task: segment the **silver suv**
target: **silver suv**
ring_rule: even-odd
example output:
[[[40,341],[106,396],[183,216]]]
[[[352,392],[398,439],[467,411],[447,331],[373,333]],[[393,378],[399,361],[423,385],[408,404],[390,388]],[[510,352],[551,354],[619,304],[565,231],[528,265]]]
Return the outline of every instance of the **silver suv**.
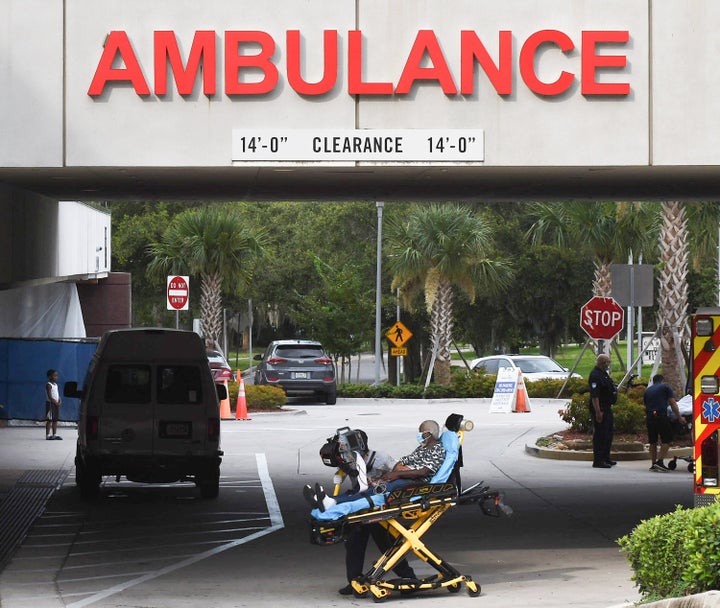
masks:
[[[300,394],[313,393],[322,397],[327,405],[335,405],[337,396],[336,378],[334,362],[319,342],[307,340],[280,340],[271,342],[263,355],[258,355],[254,358],[260,362],[256,368],[254,379],[256,385],[280,386],[288,394]]]

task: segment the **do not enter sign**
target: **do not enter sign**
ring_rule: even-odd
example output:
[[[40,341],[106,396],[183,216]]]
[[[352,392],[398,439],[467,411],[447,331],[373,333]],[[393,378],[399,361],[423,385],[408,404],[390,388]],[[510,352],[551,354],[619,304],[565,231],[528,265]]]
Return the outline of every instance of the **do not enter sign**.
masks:
[[[591,298],[581,309],[580,320],[580,326],[592,339],[612,340],[624,327],[624,309],[612,298],[596,297]]]
[[[189,310],[189,276],[167,276],[167,310]]]

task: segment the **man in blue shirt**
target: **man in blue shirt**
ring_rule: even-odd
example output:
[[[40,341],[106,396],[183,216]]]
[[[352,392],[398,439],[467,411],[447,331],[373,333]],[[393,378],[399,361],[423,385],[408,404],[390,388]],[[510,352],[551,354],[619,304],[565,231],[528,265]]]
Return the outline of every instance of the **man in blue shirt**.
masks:
[[[680,413],[671,387],[663,382],[663,376],[657,373],[652,380],[652,385],[647,388],[644,394],[644,403],[646,411],[646,421],[648,433],[649,449],[652,464],[649,470],[665,472],[669,470],[664,463],[664,459],[668,452],[672,438],[672,428],[667,411],[669,405],[682,425],[686,424],[685,418]],[[657,447],[659,437],[661,441],[659,456]]]

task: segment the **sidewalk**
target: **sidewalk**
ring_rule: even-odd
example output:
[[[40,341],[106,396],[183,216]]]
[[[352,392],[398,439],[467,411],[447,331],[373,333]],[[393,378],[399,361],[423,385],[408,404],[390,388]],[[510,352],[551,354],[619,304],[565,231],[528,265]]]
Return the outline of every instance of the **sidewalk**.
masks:
[[[59,434],[64,437],[62,441],[46,441],[44,425],[0,427],[0,572],[31,527],[37,516],[41,514],[53,493],[63,482],[72,469],[77,433],[74,427],[62,427]]]

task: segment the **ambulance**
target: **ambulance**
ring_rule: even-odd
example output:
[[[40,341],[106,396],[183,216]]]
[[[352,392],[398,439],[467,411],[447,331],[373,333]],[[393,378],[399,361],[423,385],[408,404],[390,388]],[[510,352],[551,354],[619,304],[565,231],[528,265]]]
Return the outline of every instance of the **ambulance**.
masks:
[[[718,465],[719,464],[718,437],[720,429],[720,308],[700,308],[691,318],[692,345],[691,372],[693,393],[694,481],[694,503],[695,507],[708,505],[716,501],[720,492]]]

